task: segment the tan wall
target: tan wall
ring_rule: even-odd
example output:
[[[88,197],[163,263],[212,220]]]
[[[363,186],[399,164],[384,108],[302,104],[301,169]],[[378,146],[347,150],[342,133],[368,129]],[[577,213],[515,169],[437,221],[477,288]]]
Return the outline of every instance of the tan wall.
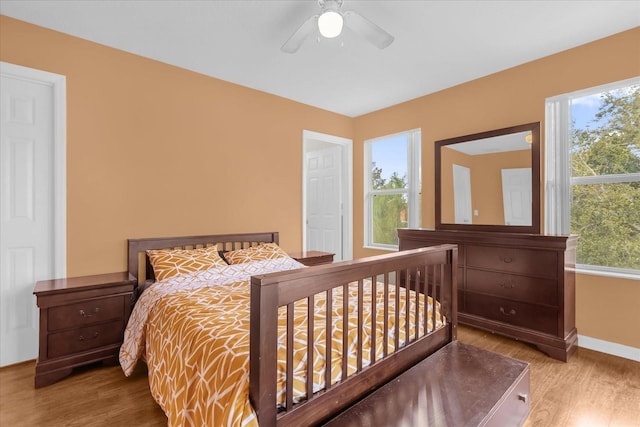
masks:
[[[306,129],[351,138],[353,123],[352,119],[93,43],[2,16],[0,22],[0,60],[64,75],[67,79],[67,268],[69,276],[126,270],[126,239],[134,237],[165,236],[247,231],[280,231],[281,245],[288,251],[301,250],[302,130]]]
[[[640,282],[636,280],[624,280],[592,275],[582,274],[577,276],[576,299],[576,322],[579,334],[625,345],[640,348],[640,312],[639,308],[640,296]]]
[[[455,223],[455,205],[453,187],[453,165],[456,164],[471,169],[473,161],[471,156],[456,150],[444,146],[441,152],[441,202],[442,209],[441,214],[441,223]],[[474,202],[473,187],[472,183],[472,203]]]
[[[488,154],[473,156],[473,165],[471,171],[473,205],[473,209],[478,211],[478,216],[473,218],[474,224],[498,224],[502,225],[505,223],[504,212],[504,206],[502,184],[502,170],[510,168],[520,168],[531,167],[531,150],[519,150],[509,152]]]
[[[354,139],[354,256],[359,257],[378,252],[363,249],[363,140],[416,128],[422,128],[423,204],[423,226],[434,226],[433,141],[533,121],[544,121],[544,101],[546,97],[640,75],[640,39],[639,28],[380,111],[352,119],[208,77],[5,17],[0,15],[0,60],[67,76],[67,266],[69,275],[91,274],[126,269],[125,240],[130,237],[275,230],[280,231],[282,247],[291,251],[301,249],[301,193],[302,129],[306,129]],[[636,325],[640,324],[640,310],[618,310],[615,317],[601,315],[600,306],[615,307],[616,302],[638,301],[640,288],[636,282],[578,275],[578,327],[581,334],[640,348]]]
[[[531,122],[540,121],[544,130],[545,98],[640,75],[640,27],[619,34],[432,94],[359,117],[355,119],[354,160],[354,224],[354,255],[360,257],[380,252],[363,248],[363,206],[360,202],[363,198],[363,140],[417,128],[422,130],[422,226],[434,227],[434,141]],[[618,302],[640,301],[640,285],[637,281],[589,276],[579,274],[577,278],[577,324],[579,334],[640,348],[640,310],[615,308]],[[601,309],[603,305],[615,311],[615,316],[605,315]],[[544,155],[544,132],[542,132],[542,150]],[[423,77],[428,80],[429,74],[427,69]]]

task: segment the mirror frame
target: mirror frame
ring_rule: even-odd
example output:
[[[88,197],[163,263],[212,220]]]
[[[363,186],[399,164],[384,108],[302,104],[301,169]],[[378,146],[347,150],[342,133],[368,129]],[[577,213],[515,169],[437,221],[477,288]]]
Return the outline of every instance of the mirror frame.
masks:
[[[441,140],[435,142],[435,230],[453,230],[497,232],[540,234],[540,222],[541,215],[540,190],[540,121],[519,125]],[[532,224],[528,226],[519,226],[480,224],[460,224],[442,223],[441,212],[442,193],[441,184],[441,150],[443,146],[515,133],[523,132],[531,130],[532,136],[531,150],[532,184]]]

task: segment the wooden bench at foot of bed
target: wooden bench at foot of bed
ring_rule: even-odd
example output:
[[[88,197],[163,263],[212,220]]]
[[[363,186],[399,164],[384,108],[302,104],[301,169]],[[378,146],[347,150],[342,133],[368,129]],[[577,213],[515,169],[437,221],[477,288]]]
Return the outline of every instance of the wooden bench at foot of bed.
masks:
[[[527,418],[530,410],[530,376],[528,364],[494,353],[455,341],[427,358],[351,407],[327,423],[324,427],[401,426],[521,426]]]

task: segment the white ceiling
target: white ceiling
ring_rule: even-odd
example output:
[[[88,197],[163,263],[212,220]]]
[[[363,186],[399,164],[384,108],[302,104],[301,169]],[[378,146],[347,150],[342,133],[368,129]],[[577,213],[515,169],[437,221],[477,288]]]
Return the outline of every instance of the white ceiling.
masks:
[[[475,140],[447,145],[448,148],[470,155],[480,155],[520,150],[531,149],[531,144],[526,141],[526,136],[531,135],[531,131],[522,131],[524,132],[513,133]]]
[[[409,100],[626,30],[640,25],[640,0],[607,1],[589,0],[528,0],[422,1],[380,0],[376,1],[344,0],[343,10],[355,10],[393,35],[396,41],[382,51],[347,30],[337,40],[309,39],[296,54],[282,53],[279,48],[304,20],[319,11],[316,0],[263,0],[259,1],[181,0],[0,0],[0,14],[29,22],[224,80],[353,117]]]

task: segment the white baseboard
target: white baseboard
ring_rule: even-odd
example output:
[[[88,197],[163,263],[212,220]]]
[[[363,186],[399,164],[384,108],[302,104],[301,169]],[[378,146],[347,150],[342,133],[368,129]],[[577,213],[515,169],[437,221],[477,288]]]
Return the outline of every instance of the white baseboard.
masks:
[[[598,339],[582,335],[578,335],[578,346],[589,349],[636,361],[640,363],[640,348],[633,347],[611,342]]]

